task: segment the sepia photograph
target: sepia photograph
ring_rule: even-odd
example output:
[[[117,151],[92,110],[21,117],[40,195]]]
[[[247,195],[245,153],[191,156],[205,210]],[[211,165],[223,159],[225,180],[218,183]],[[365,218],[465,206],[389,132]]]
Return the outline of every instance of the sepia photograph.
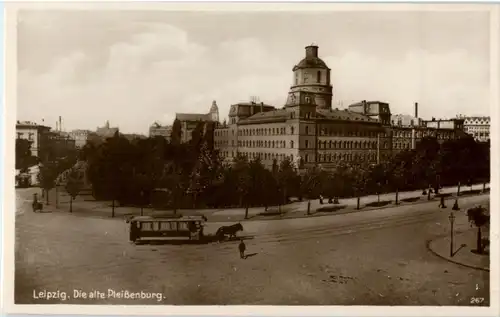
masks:
[[[135,10],[105,9],[94,3],[90,9],[20,8],[11,19],[15,28],[15,105],[11,106],[10,139],[15,140],[15,200],[12,204],[13,237],[4,237],[4,250],[13,250],[11,291],[14,305],[290,305],[490,307],[496,299],[490,284],[490,270],[498,267],[490,259],[490,239],[499,239],[490,230],[491,138],[492,81],[492,10],[487,6],[468,6],[469,10],[456,10],[452,4],[432,11],[416,5],[409,9],[382,10],[357,4],[339,11],[332,3],[323,10],[274,10],[262,3],[260,11],[219,4],[216,9],[157,10],[147,5]]]

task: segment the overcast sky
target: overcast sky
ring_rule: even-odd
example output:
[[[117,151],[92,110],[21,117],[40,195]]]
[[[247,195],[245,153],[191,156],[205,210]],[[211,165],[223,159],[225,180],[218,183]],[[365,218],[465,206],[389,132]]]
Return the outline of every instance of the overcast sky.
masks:
[[[377,100],[389,102],[393,113],[413,114],[413,103],[419,101],[421,117],[453,117],[458,113],[470,115],[489,115],[489,18],[487,12],[299,12],[237,13],[145,11],[21,11],[18,16],[18,120],[45,121],[46,125],[54,126],[58,116],[62,116],[64,129],[94,129],[107,121],[127,133],[147,133],[149,125],[155,121],[171,124],[176,112],[207,113],[214,99],[218,102],[221,118],[226,118],[231,104],[249,100],[250,96],[259,96],[260,100],[277,107],[283,107],[293,77],[291,68],[305,56],[304,47],[314,42],[319,46],[319,53],[330,68],[334,92],[334,109],[342,100],[344,108],[350,101]]]

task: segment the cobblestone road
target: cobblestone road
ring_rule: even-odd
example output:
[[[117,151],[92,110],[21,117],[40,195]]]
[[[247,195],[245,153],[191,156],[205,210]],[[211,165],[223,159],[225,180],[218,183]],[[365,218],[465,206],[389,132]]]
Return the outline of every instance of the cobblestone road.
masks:
[[[78,217],[63,213],[32,213],[29,209],[30,192],[26,190],[17,190],[19,211],[16,220],[16,244],[15,303],[142,304],[169,304],[186,305],[235,304],[277,305],[281,304],[326,305],[469,305],[472,297],[484,297],[484,304],[489,304],[489,273],[461,267],[437,257],[426,249],[426,241],[449,232],[448,209],[438,210],[435,202],[333,216],[272,221],[258,221],[244,222],[247,250],[251,256],[244,261],[239,258],[236,242],[201,245],[183,245],[161,244],[133,245],[128,242],[128,226],[123,222],[114,220]],[[161,298],[130,299],[116,298],[123,291],[161,294]],[[460,198],[462,210],[477,203],[488,204],[489,195]],[[102,299],[74,298],[74,290],[81,290],[87,293],[101,292],[106,295]],[[68,297],[49,300],[38,297],[45,292],[66,292]],[[458,212],[455,226],[457,230],[468,225],[465,213]],[[210,223],[207,232],[214,232],[218,223]]]

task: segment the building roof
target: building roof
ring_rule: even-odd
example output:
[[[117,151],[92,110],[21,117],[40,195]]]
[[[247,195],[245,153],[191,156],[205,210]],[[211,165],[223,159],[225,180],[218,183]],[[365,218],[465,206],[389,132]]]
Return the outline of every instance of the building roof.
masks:
[[[16,128],[31,128],[46,129],[50,130],[51,128],[48,126],[41,125],[34,122],[28,121],[17,121],[16,124]]]
[[[362,114],[350,111],[334,109],[335,110],[327,109],[317,109],[317,119],[335,120],[344,121],[352,121],[372,123],[378,123],[379,121]],[[270,122],[274,122],[285,121],[289,119],[289,112],[284,109],[279,109],[265,112],[260,112],[250,117],[243,119],[238,122],[240,124],[253,124]]]
[[[350,106],[348,107],[353,106],[361,106],[365,104],[365,103],[368,104],[388,104],[387,102],[377,101],[361,101],[359,102],[348,105]]]
[[[325,62],[320,58],[318,57],[309,57],[301,60],[293,69],[293,71],[304,68],[320,68],[329,69]]]
[[[332,109],[317,109],[317,114],[321,117],[328,119],[347,121],[361,121],[373,123],[377,123],[378,121],[360,113],[350,111],[346,110]]]
[[[238,122],[241,124],[249,124],[263,122],[268,122],[283,121],[288,119],[289,113],[287,110],[283,109],[279,109],[275,110],[262,112],[257,113],[247,118],[243,119]]]
[[[259,109],[259,111],[261,106],[265,112],[276,109],[275,107],[270,105],[261,103],[245,102],[241,102],[236,104],[231,105],[230,109],[229,114],[230,117],[237,116],[246,116],[250,115],[250,111],[251,107],[254,107],[254,109]]]
[[[206,114],[186,113],[176,113],[176,119],[178,119],[180,121],[211,121],[211,117]]]

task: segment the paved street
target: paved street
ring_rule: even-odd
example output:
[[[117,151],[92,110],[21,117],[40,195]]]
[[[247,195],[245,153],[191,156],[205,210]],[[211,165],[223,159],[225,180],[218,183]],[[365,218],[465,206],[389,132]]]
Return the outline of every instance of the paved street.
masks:
[[[17,304],[34,303],[124,304],[189,304],[320,305],[470,305],[472,298],[484,298],[483,306],[489,304],[489,272],[466,268],[439,258],[426,248],[428,241],[450,233],[448,217],[451,205],[446,210],[437,209],[437,201],[393,208],[329,216],[273,221],[254,221],[244,222],[248,259],[239,259],[237,241],[218,244],[192,245],[157,244],[133,245],[128,242],[128,227],[125,222],[91,217],[75,217],[66,213],[32,213],[30,209],[31,189],[17,190],[15,299]],[[460,231],[469,225],[463,210],[476,204],[488,205],[489,195],[459,198],[462,211],[456,213],[455,229]],[[121,291],[151,293],[161,293],[162,298],[127,299],[117,298]],[[99,291],[107,295],[102,299],[74,299],[74,290],[82,290],[88,293]],[[66,292],[69,298],[52,300],[36,299],[43,290],[50,292]],[[208,223],[207,232],[214,232],[222,223]]]

